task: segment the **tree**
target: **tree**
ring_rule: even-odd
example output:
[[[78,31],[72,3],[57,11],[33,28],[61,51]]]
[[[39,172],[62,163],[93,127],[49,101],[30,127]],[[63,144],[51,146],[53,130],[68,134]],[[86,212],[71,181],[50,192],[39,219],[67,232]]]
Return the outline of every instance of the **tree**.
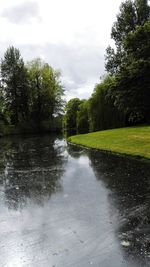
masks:
[[[116,87],[114,88],[115,104],[120,108],[124,109],[128,115],[128,120],[131,122],[137,122],[148,121],[150,117],[150,75],[149,77],[150,69],[150,42],[149,44],[150,36],[150,20],[142,26],[137,26],[134,32],[128,34],[128,35],[124,41],[124,48],[126,51],[127,59],[124,65],[121,70],[116,77]]]
[[[21,120],[26,120],[28,115],[28,86],[27,71],[24,65],[23,59],[21,58],[20,51],[12,46],[7,49],[4,55],[4,59],[1,60],[1,81],[5,99],[7,110],[9,111],[12,123],[16,124]]]
[[[125,116],[123,111],[119,111],[117,107],[115,107],[114,102],[111,91],[113,86],[115,82],[113,77],[112,77],[107,76],[100,84],[97,84],[91,97],[89,101],[89,115],[90,131],[95,131],[112,128],[120,127],[125,125]]]
[[[80,133],[88,133],[89,131],[89,101],[87,100],[83,100],[81,104],[79,106],[79,110],[77,112],[77,116],[76,120],[77,126],[77,132]]]
[[[144,25],[146,21],[148,21],[150,17],[150,8],[147,0],[135,0],[133,3],[131,0],[127,0],[121,4],[119,13],[117,16],[117,20],[114,24],[112,28],[111,34],[111,38],[115,41],[116,49],[114,49],[109,46],[106,50],[106,57],[105,55],[106,62],[105,67],[108,73],[112,74],[111,75],[115,74],[120,70],[127,58],[126,52],[123,46],[123,43],[128,34],[134,32],[137,26]]]
[[[130,0],[128,0],[121,4],[120,11],[117,17],[117,20],[114,24],[112,28],[111,37],[115,40],[116,50],[108,46],[106,53],[106,69],[109,74],[115,77],[115,85],[114,83],[111,89],[112,97],[114,99],[114,103],[120,110],[124,110],[127,117],[127,121],[131,123],[135,123],[145,121],[147,121],[150,114],[150,88],[149,86],[150,82],[149,78],[150,66],[150,19],[150,8],[147,0],[136,0],[133,2]]]
[[[79,106],[80,106],[82,102],[83,101],[78,98],[74,98],[70,100],[69,100],[66,105],[65,108],[64,124],[64,128],[66,131],[66,132],[70,134],[78,132],[77,131],[77,113],[79,110]]]
[[[121,46],[124,38],[128,33],[134,30],[137,23],[137,19],[135,7],[132,1],[131,0],[127,0],[121,4],[120,8],[120,12],[117,16],[117,20],[114,24],[112,28],[111,34],[111,38],[114,40],[117,47]]]
[[[64,92],[63,86],[62,86],[59,78],[61,73],[55,70],[46,63],[39,58],[38,58],[28,62],[27,66],[30,82],[30,89],[31,93],[30,98],[30,110],[32,119],[39,121],[52,119],[54,115],[56,115],[62,112],[62,110],[64,102],[62,99]]]

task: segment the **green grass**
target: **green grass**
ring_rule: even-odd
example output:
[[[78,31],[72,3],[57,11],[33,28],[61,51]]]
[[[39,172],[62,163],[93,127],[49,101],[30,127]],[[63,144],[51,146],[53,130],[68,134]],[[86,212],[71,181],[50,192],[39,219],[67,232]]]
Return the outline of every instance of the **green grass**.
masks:
[[[141,157],[145,158],[150,159],[150,126],[142,126],[138,127],[129,127],[109,130],[101,131],[85,134],[78,135],[69,137],[68,140],[69,142],[91,148],[108,151],[115,153],[125,154],[128,155]]]

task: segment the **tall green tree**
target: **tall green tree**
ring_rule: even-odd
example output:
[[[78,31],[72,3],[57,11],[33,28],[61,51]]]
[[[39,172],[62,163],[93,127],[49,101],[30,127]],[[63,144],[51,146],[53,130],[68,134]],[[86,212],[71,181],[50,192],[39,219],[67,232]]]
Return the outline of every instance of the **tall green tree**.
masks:
[[[26,120],[28,116],[28,84],[27,71],[24,64],[23,60],[21,57],[20,51],[12,46],[7,49],[4,55],[4,57],[1,61],[1,84],[3,89],[7,110],[9,111],[12,123],[16,124],[21,120]]]
[[[74,99],[70,99],[67,103],[65,107],[64,124],[63,122],[65,131],[69,134],[75,134],[77,131],[77,113],[79,110],[79,108],[81,104],[83,101],[78,98],[72,98]]]
[[[115,81],[113,77],[106,77],[101,83],[96,85],[93,93],[90,99],[89,100],[89,117],[90,131],[95,131],[112,128],[120,127],[125,125],[125,115],[122,109],[121,112],[114,104],[114,99],[112,99],[112,94],[111,90],[115,83]]]
[[[118,107],[124,109],[128,114],[128,118],[130,122],[142,122],[150,120],[150,60],[150,20],[142,26],[137,26],[134,32],[128,34],[128,35],[124,41],[124,49],[126,50],[127,58],[125,63],[121,70],[116,76],[116,85],[113,92],[115,98],[115,102]]]
[[[127,0],[121,4],[119,14],[117,15],[117,19],[116,21],[113,25],[111,32],[111,37],[115,42],[116,49],[115,47],[115,49],[110,47],[110,45],[106,50],[106,54],[105,56],[106,62],[105,66],[108,73],[110,74],[114,74],[118,72],[124,64],[126,60],[127,56],[123,46],[123,43],[128,34],[133,32],[136,28],[138,26],[143,25],[149,20],[150,16],[150,8],[148,4],[148,0],[135,0],[134,2],[130,0]]]
[[[88,133],[89,131],[89,101],[87,100],[82,100],[82,102],[79,106],[79,110],[77,112],[76,125],[77,123],[77,133]]]
[[[55,70],[50,66],[39,58],[38,58],[28,62],[27,66],[30,83],[30,111],[32,119],[39,121],[52,119],[54,115],[61,113],[63,108],[64,102],[62,98],[64,91],[62,84],[61,86],[60,77],[60,72],[59,72]]]
[[[115,42],[116,48],[114,49],[108,46],[106,53],[106,69],[109,74],[115,76],[115,87],[114,84],[111,88],[115,106],[116,104],[119,109],[124,110],[127,115],[127,120],[132,123],[138,122],[147,121],[149,116],[150,98],[150,91],[149,86],[150,82],[149,78],[150,68],[150,59],[149,55],[150,47],[150,8],[147,0],[137,0],[133,1],[127,0],[122,3],[120,8],[120,12],[117,16],[117,19],[112,28],[111,37]]]

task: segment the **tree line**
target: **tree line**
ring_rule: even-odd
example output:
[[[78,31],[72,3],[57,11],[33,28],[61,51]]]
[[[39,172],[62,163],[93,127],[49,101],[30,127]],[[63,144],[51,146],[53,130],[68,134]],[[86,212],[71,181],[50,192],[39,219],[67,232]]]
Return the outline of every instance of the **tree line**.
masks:
[[[71,99],[65,106],[64,127],[68,132],[75,133],[83,133],[105,129],[120,127],[128,125],[133,125],[141,123],[150,123],[150,7],[147,0],[127,0],[121,4],[120,9],[111,31],[111,37],[114,41],[115,47],[113,48],[109,46],[106,50],[105,63],[106,74],[103,80],[95,86],[92,96],[87,100],[81,100],[77,98]]]
[[[43,61],[39,58],[34,59],[31,61],[25,64],[23,59],[21,56],[20,51],[12,46],[7,49],[1,62],[0,69],[0,120],[5,122],[5,124],[12,125],[26,125],[30,123],[32,125],[34,124],[36,128],[40,127],[43,121],[47,121],[47,122],[52,124],[55,118],[59,116],[62,112],[64,104],[63,97],[64,93],[64,89],[60,81],[60,72],[54,69],[47,63]]]

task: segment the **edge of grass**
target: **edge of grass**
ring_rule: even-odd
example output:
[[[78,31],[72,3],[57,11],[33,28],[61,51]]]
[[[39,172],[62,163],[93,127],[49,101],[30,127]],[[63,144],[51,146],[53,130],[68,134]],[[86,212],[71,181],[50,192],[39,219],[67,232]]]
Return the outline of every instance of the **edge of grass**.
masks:
[[[72,145],[75,145],[83,147],[87,149],[97,150],[102,152],[104,153],[115,154],[119,156],[123,156],[130,157],[141,160],[150,160],[150,126],[148,125],[146,126],[140,126],[128,127],[99,131],[91,133],[77,135],[71,136],[67,139],[67,142]],[[107,141],[118,137],[118,134],[120,134],[120,138],[118,142],[117,141],[108,147]],[[144,151],[143,146],[146,142],[146,138],[148,139],[149,143],[149,151]],[[125,148],[122,146],[121,142],[125,142],[125,138],[127,138],[128,136],[129,145],[126,145]],[[97,138],[96,142],[92,143],[95,137],[96,140]],[[145,140],[143,137],[144,133],[146,135]],[[99,143],[101,137],[103,140]],[[137,145],[137,144],[139,140],[139,145]],[[133,144],[133,150],[131,148]],[[133,138],[135,135],[135,139]],[[85,138],[84,140],[83,142],[83,138]],[[135,146],[136,150],[134,150]]]

